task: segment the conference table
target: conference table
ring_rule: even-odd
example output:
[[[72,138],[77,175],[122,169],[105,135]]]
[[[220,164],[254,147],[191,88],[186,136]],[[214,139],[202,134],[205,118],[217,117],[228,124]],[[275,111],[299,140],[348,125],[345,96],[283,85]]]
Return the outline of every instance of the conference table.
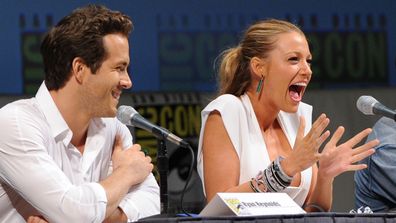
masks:
[[[145,218],[140,220],[139,222],[144,222],[148,223],[151,222],[160,223],[158,222],[173,223],[182,222],[186,223],[190,222],[199,223],[230,223],[234,222],[243,223],[315,223],[378,223],[396,223],[396,214],[392,213],[378,213],[366,214],[362,213],[357,214],[328,212],[321,212],[319,213],[313,213],[290,215],[274,215],[256,216],[242,217],[230,216],[208,217],[202,217],[198,216],[194,217],[161,216],[161,215]]]

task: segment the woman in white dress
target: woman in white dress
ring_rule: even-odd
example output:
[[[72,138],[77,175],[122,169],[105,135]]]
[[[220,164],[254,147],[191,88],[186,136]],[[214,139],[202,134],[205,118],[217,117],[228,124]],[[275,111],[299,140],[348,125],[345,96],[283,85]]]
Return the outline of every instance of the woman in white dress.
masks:
[[[219,70],[220,82],[219,97],[212,101],[202,112],[202,125],[198,153],[198,172],[203,183],[207,201],[211,200],[217,192],[286,192],[301,206],[305,205],[307,211],[315,211],[316,207],[328,211],[332,203],[332,186],[334,178],[343,172],[364,169],[366,165],[355,163],[374,153],[373,147],[379,143],[377,139],[355,148],[358,143],[370,133],[372,129],[366,129],[340,145],[340,139],[345,131],[341,125],[333,134],[321,153],[318,152],[320,147],[331,134],[326,128],[330,121],[324,113],[311,125],[312,107],[301,101],[312,74],[310,65],[312,58],[305,35],[297,26],[282,20],[269,19],[254,24],[247,29],[239,45],[222,53]]]

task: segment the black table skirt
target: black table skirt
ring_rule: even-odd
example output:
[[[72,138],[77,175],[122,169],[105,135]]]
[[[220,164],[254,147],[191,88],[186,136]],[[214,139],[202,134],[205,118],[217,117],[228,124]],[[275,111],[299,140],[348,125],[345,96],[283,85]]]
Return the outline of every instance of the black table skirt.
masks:
[[[330,213],[311,213],[295,215],[272,215],[262,216],[240,217],[231,216],[209,217],[181,217],[161,215],[154,216],[142,219],[138,222],[167,222],[171,223],[182,222],[186,223],[191,222],[198,223],[196,222],[209,223],[230,223],[234,222],[243,223],[312,223],[316,222],[321,223],[386,223],[396,223],[396,214],[384,213],[362,214],[336,213],[328,212]]]

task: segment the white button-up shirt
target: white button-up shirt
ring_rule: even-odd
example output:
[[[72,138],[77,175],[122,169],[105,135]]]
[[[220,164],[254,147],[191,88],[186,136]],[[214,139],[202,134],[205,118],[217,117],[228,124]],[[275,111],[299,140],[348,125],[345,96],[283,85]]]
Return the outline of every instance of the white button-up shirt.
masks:
[[[89,126],[83,155],[71,144],[72,132],[61,115],[44,83],[43,83],[34,98],[16,101],[5,106],[0,110],[0,222],[25,222],[30,215],[41,215],[51,222],[100,222],[104,220],[107,201],[105,190],[98,182],[106,178],[111,171],[111,157],[115,136],[120,135],[123,140],[123,145],[125,149],[132,145],[132,137],[127,127],[114,118],[96,118],[92,120]],[[151,173],[144,182],[131,188],[129,192],[119,205],[131,221],[159,213],[159,187]]]

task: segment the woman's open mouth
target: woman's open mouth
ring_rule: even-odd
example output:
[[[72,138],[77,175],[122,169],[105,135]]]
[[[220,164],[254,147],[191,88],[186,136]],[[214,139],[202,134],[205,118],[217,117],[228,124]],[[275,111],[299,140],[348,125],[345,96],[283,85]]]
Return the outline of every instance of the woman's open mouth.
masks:
[[[300,102],[305,91],[306,86],[307,88],[307,83],[303,82],[300,82],[293,84],[289,86],[289,94],[292,100],[296,102]]]

